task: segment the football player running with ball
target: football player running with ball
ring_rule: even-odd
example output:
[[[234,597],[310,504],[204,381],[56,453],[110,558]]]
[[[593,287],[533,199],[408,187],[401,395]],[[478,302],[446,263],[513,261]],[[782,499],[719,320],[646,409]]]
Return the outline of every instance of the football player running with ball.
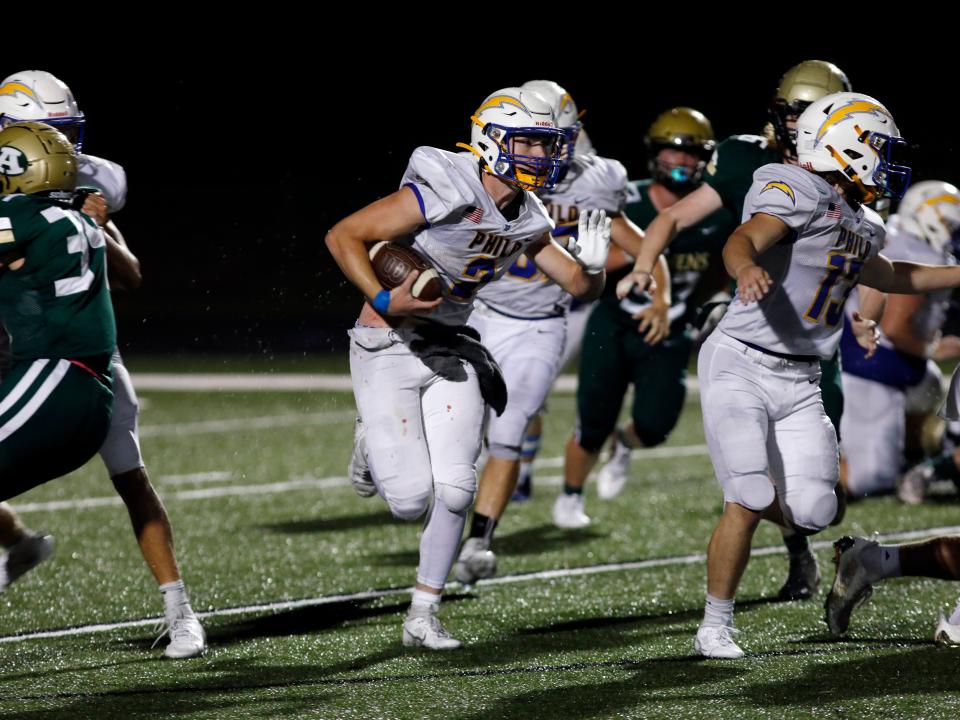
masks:
[[[845,300],[858,282],[883,292],[922,293],[960,286],[960,267],[891,262],[879,253],[886,232],[882,219],[866,205],[880,194],[901,198],[910,180],[910,169],[893,160],[903,143],[891,114],[876,100],[863,94],[833,93],[811,104],[797,120],[799,167],[777,163],[760,167],[744,203],[743,223],[728,240],[723,255],[729,275],[737,280],[737,294],[718,327],[701,349],[698,365],[705,433],[711,458],[724,495],[725,507],[708,545],[706,609],[694,643],[697,653],[712,658],[739,658],[744,654],[733,639],[734,595],[749,558],[752,536],[762,516],[807,536],[823,530],[836,514],[839,466],[836,434],[825,412],[820,390],[820,361],[832,357],[838,348]],[[866,324],[856,337],[863,348],[873,349],[877,341],[876,329]]]
[[[548,104],[534,93],[513,86],[491,94],[472,116],[471,141],[460,154],[423,146],[413,152],[399,190],[345,218],[330,230],[325,242],[343,272],[367,298],[351,336],[351,372],[360,419],[350,475],[360,494],[380,493],[396,518],[411,521],[426,515],[414,593],[402,634],[403,645],[442,650],[460,647],[436,617],[443,588],[453,563],[476,487],[476,463],[481,444],[486,401],[501,414],[507,399],[499,369],[472,329],[466,327],[478,289],[501,276],[523,254],[565,291],[581,299],[595,298],[603,288],[610,222],[602,211],[581,216],[576,261],[551,238],[552,221],[534,192],[552,188],[556,183],[564,137]],[[391,292],[383,288],[372,268],[365,243],[383,240],[405,243],[423,255],[440,274],[447,288],[442,298],[427,303],[412,294],[416,271]]]

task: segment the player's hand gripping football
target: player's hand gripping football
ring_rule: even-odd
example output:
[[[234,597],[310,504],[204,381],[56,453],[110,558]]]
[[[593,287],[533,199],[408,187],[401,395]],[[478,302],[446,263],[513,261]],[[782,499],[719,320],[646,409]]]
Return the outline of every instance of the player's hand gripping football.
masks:
[[[397,287],[390,291],[390,303],[387,311],[387,315],[406,315],[417,313],[429,312],[441,304],[442,298],[429,301],[420,300],[412,295],[412,287],[420,273],[417,269],[408,274],[404,281]]]
[[[866,350],[865,358],[869,359],[876,353],[880,336],[880,332],[876,322],[872,320],[864,318],[859,312],[854,312],[852,316],[853,321],[851,328],[855,338],[860,346]]]
[[[582,213],[579,218],[578,237],[576,242],[571,251],[587,272],[591,274],[597,274],[603,271],[605,266],[609,249],[611,230],[611,221],[604,210],[593,210],[588,213]]]
[[[755,264],[750,264],[737,272],[737,293],[741,302],[747,304],[760,301],[767,293],[773,284],[773,280],[763,268]]]

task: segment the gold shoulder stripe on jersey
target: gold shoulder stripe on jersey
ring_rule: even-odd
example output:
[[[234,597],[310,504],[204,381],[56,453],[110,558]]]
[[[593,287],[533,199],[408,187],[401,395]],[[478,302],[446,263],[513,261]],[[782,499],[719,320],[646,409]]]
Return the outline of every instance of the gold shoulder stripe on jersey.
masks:
[[[789,197],[794,205],[796,204],[796,198],[793,189],[785,183],[781,181],[772,181],[767,183],[765,187],[761,190],[761,194],[771,189],[775,189],[779,190]]]

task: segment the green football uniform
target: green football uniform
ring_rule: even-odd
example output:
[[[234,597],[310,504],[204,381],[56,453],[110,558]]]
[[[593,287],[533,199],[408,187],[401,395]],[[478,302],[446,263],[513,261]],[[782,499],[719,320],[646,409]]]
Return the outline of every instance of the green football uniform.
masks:
[[[738,224],[742,218],[744,200],[752,184],[754,172],[765,164],[782,162],[781,151],[769,145],[766,138],[754,135],[734,135],[720,143],[706,169],[703,181],[720,195],[724,206],[733,214]],[[838,436],[843,407],[843,397],[839,353],[832,358],[821,362],[821,393],[826,413],[831,421]]]
[[[736,222],[728,210],[721,209],[679,235],[665,253],[671,272],[671,326],[669,336],[654,347],[645,342],[633,317],[650,300],[632,295],[621,301],[615,295],[616,282],[632,269],[628,267],[610,274],[603,294],[590,316],[586,327],[579,372],[578,397],[579,443],[586,451],[597,452],[614,429],[627,386],[634,383],[632,418],[638,435],[645,446],[651,447],[664,441],[678,420],[686,394],[686,370],[692,348],[688,327],[705,292],[708,296],[717,278],[723,283],[721,251]],[[645,228],[658,214],[649,197],[650,179],[630,183],[625,214],[638,225]]]
[[[0,315],[10,336],[13,367],[0,385],[0,499],[7,499],[41,483],[75,470],[98,451],[108,431],[113,397],[110,387],[110,357],[116,341],[114,318],[106,283],[105,240],[101,230],[86,216],[41,196],[11,195],[0,200]]]

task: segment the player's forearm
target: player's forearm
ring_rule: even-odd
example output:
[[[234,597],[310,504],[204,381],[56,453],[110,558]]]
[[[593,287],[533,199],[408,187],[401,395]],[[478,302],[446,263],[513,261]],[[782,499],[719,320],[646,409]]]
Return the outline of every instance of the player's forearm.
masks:
[[[879,324],[883,318],[887,301],[887,295],[873,288],[861,287],[859,294],[859,305],[858,310],[863,317]]]
[[[738,229],[727,240],[722,253],[724,265],[730,277],[736,279],[742,270],[755,265],[758,254],[749,237]]]
[[[905,328],[901,326],[896,328],[884,328],[883,333],[896,349],[900,351],[916,357],[927,357],[932,350],[931,345],[923,339],[917,336],[909,327]]]
[[[129,249],[120,231],[112,221],[108,221],[106,225],[102,227],[106,241],[108,276],[113,286],[128,290],[137,290],[142,283],[142,277],[139,260]]]
[[[906,294],[926,293],[938,290],[954,288],[960,286],[960,266],[933,266],[907,262],[892,262],[892,272],[882,278],[880,284],[868,283],[873,287],[884,292]],[[887,286],[883,286],[884,282],[888,282]]]
[[[561,285],[564,289],[578,300],[583,301],[589,301],[599,298],[604,288],[606,275],[604,271],[597,273],[589,273],[582,266],[577,265],[576,271],[572,273],[566,283]]]
[[[665,257],[660,255],[653,271],[653,275],[657,288],[654,293],[654,301],[667,306],[671,305],[671,280],[669,268]]]
[[[351,233],[349,227],[344,228],[341,222],[330,230],[325,239],[327,247],[343,273],[368,299],[372,299],[383,289],[377,279],[370,262],[369,255],[362,237],[355,233]]]
[[[646,229],[644,238],[634,264],[634,271],[652,273],[658,258],[666,247],[676,236],[678,232],[678,223],[671,207],[658,214]]]

